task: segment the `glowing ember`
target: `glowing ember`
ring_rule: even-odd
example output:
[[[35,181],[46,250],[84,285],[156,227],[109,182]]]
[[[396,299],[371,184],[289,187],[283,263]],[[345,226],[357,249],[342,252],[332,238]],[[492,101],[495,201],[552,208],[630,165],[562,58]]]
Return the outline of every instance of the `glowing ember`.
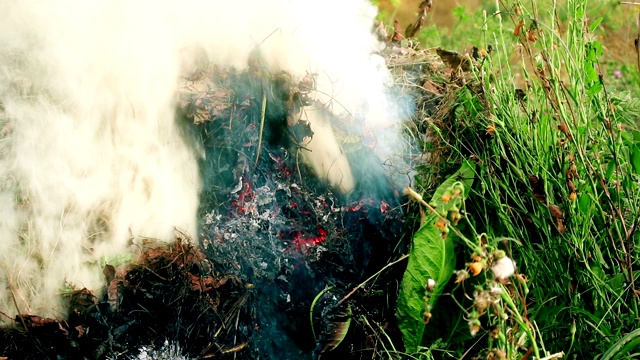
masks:
[[[311,247],[316,246],[322,243],[326,240],[327,234],[326,230],[321,227],[318,227],[317,236],[306,236],[305,234],[296,231],[293,241],[293,244],[296,250],[304,253]]]

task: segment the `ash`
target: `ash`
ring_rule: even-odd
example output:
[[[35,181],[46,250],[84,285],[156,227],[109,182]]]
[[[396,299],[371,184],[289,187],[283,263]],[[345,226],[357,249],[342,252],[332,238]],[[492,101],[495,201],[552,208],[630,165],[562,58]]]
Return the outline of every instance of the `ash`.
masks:
[[[254,319],[245,327],[252,346],[249,350],[253,359],[296,359],[323,350],[323,345],[314,343],[308,316],[313,298],[327,287],[334,286],[343,290],[332,294],[335,303],[368,275],[385,265],[391,255],[390,249],[396,242],[394,230],[398,230],[400,211],[391,209],[391,201],[364,195],[358,199],[349,201],[319,185],[315,188],[308,184],[299,184],[278,155],[282,151],[267,151],[263,166],[271,171],[259,171],[251,175],[245,174],[239,181],[239,189],[217,208],[204,216],[200,236],[205,251],[217,272],[235,275],[252,286],[253,291],[248,304]]]
[[[187,107],[186,116],[199,125],[205,156],[201,165],[204,185],[201,209],[200,241],[216,272],[235,276],[247,284],[250,290],[236,323],[237,344],[247,344],[235,356],[257,359],[297,359],[323,356],[332,340],[331,313],[344,313],[344,305],[338,306],[339,301],[356,286],[395,257],[402,224],[398,195],[386,176],[380,160],[371,155],[370,149],[354,140],[347,155],[355,181],[355,188],[348,194],[334,192],[328,183],[314,174],[313,169],[300,160],[303,148],[297,138],[313,135],[314,128],[291,119],[290,99],[298,99],[297,109],[314,104],[299,94],[290,95],[297,87],[282,81],[258,82],[247,72],[239,73],[233,70],[216,69],[207,86],[209,94],[224,95],[224,106],[219,98],[212,97],[206,102],[198,95],[199,104],[206,104],[197,111]],[[396,293],[388,284],[377,284],[377,289],[387,294],[374,301],[370,292],[349,297],[350,312],[372,316],[382,323],[393,321],[393,306],[385,296]],[[368,347],[365,331],[331,353],[348,358],[370,357],[370,353],[358,351]],[[315,341],[309,314],[313,299],[327,287],[334,288],[320,300],[322,308],[314,318]],[[266,112],[262,118],[260,108],[263,97],[267,100]],[[264,131],[260,131],[262,120],[265,124]],[[279,74],[278,79],[289,78]]]

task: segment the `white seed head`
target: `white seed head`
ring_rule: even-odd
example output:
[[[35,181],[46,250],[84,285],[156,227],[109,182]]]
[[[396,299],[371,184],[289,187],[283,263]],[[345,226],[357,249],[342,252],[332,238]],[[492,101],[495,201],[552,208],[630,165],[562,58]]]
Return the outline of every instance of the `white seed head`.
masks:
[[[506,256],[499,259],[495,262],[491,268],[495,278],[499,280],[502,279],[507,279],[515,273],[516,265],[512,259]]]
[[[428,291],[433,291],[436,285],[436,281],[434,279],[430,278],[429,278],[427,282],[426,287]]]

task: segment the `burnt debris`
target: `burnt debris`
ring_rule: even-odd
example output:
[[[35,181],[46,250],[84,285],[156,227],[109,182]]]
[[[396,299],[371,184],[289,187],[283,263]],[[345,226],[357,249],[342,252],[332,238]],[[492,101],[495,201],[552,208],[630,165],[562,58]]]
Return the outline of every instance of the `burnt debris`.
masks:
[[[0,330],[0,355],[11,359],[76,358],[80,359],[145,358],[143,348],[160,350],[172,343],[184,357],[227,359],[287,359],[324,358],[328,352],[344,358],[370,358],[380,345],[378,330],[383,328],[393,337],[396,286],[402,272],[401,266],[380,273],[378,277],[355,292],[350,291],[401,255],[402,211],[398,195],[377,158],[372,155],[358,119],[338,119],[311,96],[314,79],[307,77],[297,84],[287,72],[271,74],[257,64],[244,71],[213,66],[185,80],[178,97],[178,120],[194,124],[185,136],[196,140],[201,153],[202,192],[200,214],[200,248],[195,247],[187,235],[177,232],[175,245],[165,246],[150,242],[135,263],[123,268],[105,267],[105,294],[99,298],[87,290],[69,292],[69,318],[56,320],[24,315],[14,318],[14,327]],[[356,185],[350,193],[339,192],[301,160],[304,142],[314,137],[314,127],[300,115],[309,106],[325,113],[345,145],[344,152],[352,165]]]

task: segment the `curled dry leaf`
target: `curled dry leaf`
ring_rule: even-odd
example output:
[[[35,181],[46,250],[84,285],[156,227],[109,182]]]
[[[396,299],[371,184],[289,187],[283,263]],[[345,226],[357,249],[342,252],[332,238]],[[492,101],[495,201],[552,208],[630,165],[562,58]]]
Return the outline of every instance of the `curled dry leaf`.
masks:
[[[549,210],[551,215],[554,219],[562,219],[563,217],[563,213],[562,211],[557,205],[553,204],[549,204],[548,207]]]
[[[556,205],[554,204],[550,204],[549,203],[548,208],[552,217],[555,221],[558,231],[562,234],[566,233],[567,230],[563,222],[563,214],[562,210]]]
[[[516,26],[514,30],[513,36],[519,36],[521,34],[523,26],[524,26],[524,21],[520,21]]]
[[[570,140],[573,140],[573,138],[566,123],[561,123],[558,125],[558,129]]]
[[[556,225],[558,230],[561,234],[565,234],[567,232],[567,228],[564,226],[563,221],[563,220],[559,218],[560,219],[556,219]]]
[[[570,174],[568,172],[567,175],[567,186],[570,193],[576,193],[577,191],[576,187],[574,183]]]
[[[531,188],[531,190],[536,200],[542,203],[546,203],[546,195],[544,187],[544,182],[543,180],[538,178],[534,175],[529,175],[528,177],[530,182]]]
[[[467,57],[455,51],[448,50],[438,47],[436,51],[438,55],[441,59],[449,68],[453,68],[455,69],[459,67],[464,71],[470,71],[471,60]]]

